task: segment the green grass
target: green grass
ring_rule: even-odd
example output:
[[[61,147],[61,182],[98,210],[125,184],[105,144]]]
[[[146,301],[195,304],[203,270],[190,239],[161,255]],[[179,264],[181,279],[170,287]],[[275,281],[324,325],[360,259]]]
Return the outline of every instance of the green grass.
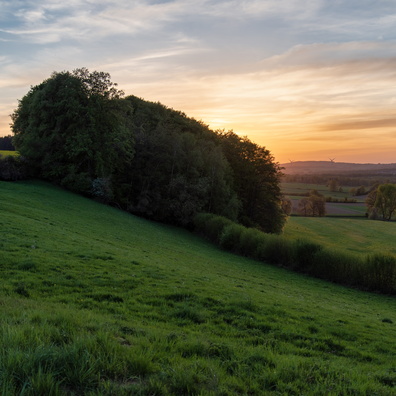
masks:
[[[16,151],[0,150],[0,156],[17,156],[20,154]]]
[[[39,182],[0,183],[0,311],[0,393],[24,395],[131,395],[236,395],[294,395],[306,394],[325,395],[394,395],[396,383],[396,300],[390,297],[360,292],[306,277],[227,253],[185,231],[141,219]]]
[[[371,253],[385,253],[396,254],[396,224],[393,222],[389,222],[369,220],[364,217],[356,218],[338,218],[332,217],[316,218],[293,216],[288,219],[284,232],[284,234],[287,238],[298,239],[302,237],[330,248],[366,254]]]

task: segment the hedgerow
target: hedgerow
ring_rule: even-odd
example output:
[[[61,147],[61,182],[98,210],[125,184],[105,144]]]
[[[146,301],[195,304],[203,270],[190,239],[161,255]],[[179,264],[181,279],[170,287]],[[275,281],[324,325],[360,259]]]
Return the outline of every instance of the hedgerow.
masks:
[[[267,262],[296,271],[305,273],[312,276],[333,282],[366,290],[392,294],[396,293],[396,257],[380,253],[363,256],[345,252],[331,250],[311,241],[302,239],[296,240],[288,239],[281,235],[265,233],[253,228],[248,228],[223,217],[204,213],[196,216],[195,221],[195,230],[199,233],[225,250],[255,259]]]

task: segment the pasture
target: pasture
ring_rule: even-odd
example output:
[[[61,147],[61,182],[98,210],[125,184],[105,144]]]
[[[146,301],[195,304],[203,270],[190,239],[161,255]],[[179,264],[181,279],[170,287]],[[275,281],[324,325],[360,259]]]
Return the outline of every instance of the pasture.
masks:
[[[396,223],[380,221],[369,220],[364,217],[356,218],[348,218],[326,217],[318,218],[295,216],[290,216],[284,230],[284,234],[287,238],[294,239],[304,238],[330,248],[364,254],[373,253],[383,253],[396,254],[396,246],[394,242],[396,239]]]
[[[40,182],[0,183],[0,296],[1,328],[0,387],[2,394],[35,395],[148,395],[233,395],[237,394],[394,395],[396,387],[396,300],[392,297],[361,292],[303,276],[225,252],[186,231],[141,219]],[[290,219],[288,236],[308,234],[310,228]],[[340,234],[339,243],[346,243],[346,237]]]
[[[341,186],[342,191],[330,191],[326,185],[320,184],[296,183],[289,183],[283,182],[281,185],[282,193],[292,201],[292,215],[299,215],[298,202],[312,190],[316,190],[325,197],[330,197],[334,200],[338,200],[342,201],[346,199],[352,199],[356,200],[356,203],[334,202],[326,202],[326,216],[364,216],[367,210],[364,202],[365,202],[366,195],[358,196],[351,196],[350,190],[353,188],[349,186]]]
[[[16,151],[2,150],[0,150],[0,156],[4,156],[2,157],[9,156],[17,156],[20,154]]]

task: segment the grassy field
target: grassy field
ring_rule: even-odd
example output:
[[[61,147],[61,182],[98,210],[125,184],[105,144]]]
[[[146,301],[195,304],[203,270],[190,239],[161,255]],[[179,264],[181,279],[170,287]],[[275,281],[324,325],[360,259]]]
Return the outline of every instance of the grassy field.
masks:
[[[328,187],[322,184],[293,183],[281,182],[281,187],[283,194],[293,199],[302,199],[301,195],[306,193],[312,190],[317,190],[318,192],[326,197],[330,197],[340,199],[348,198],[349,199],[353,198],[357,200],[357,202],[364,202],[365,196],[359,196],[355,197],[351,196],[350,191],[352,187],[348,186],[342,186],[342,192],[338,191],[334,192],[330,191]]]
[[[302,276],[224,252],[185,231],[146,221],[39,182],[0,183],[0,268],[0,321],[0,393],[6,395],[189,395],[302,395],[394,395],[396,388],[396,298],[360,292]]]
[[[284,231],[284,236],[294,239],[298,239],[302,237],[319,243],[324,246],[332,248],[366,254],[374,252],[396,254],[396,224],[393,222],[388,222],[369,220],[363,217],[359,218],[339,218],[333,217],[313,218],[307,217],[293,216],[289,218]]]
[[[16,156],[20,154],[16,151],[10,151],[4,150],[0,150],[0,156],[7,156],[11,155],[12,156]]]

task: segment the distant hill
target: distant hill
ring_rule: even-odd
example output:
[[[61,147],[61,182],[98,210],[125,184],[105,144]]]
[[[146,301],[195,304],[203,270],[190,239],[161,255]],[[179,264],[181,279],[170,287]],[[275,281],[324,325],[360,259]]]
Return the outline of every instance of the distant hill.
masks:
[[[285,169],[282,171],[286,174],[324,174],[354,173],[373,172],[380,174],[396,175],[396,163],[388,164],[373,164],[367,163],[365,164],[357,163],[335,162],[327,161],[294,161],[296,162],[280,164]]]

